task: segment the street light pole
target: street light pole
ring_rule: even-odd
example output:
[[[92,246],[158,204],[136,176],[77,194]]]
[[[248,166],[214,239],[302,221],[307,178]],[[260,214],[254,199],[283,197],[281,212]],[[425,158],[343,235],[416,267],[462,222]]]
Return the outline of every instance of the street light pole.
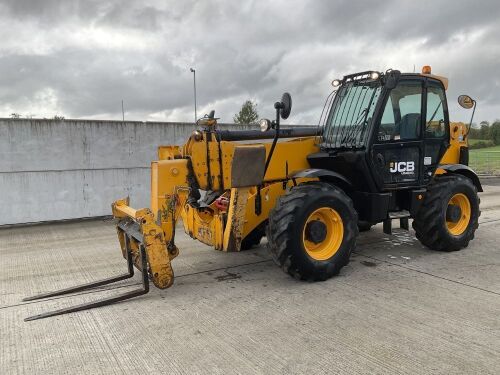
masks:
[[[196,86],[196,73],[195,69],[191,68],[190,69],[190,70],[193,74],[194,93],[194,97],[195,115],[195,124],[197,120],[197,103]]]

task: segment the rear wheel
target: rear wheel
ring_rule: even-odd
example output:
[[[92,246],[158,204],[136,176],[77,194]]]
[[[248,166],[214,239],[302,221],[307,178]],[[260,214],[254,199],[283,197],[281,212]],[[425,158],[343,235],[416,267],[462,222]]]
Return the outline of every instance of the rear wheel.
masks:
[[[477,190],[470,179],[459,175],[437,176],[435,181],[430,184],[422,205],[413,222],[413,227],[420,242],[433,250],[446,251],[455,251],[467,247],[469,243],[474,237],[475,231],[478,227],[478,219],[480,215],[479,205],[480,200],[477,194]]]
[[[354,248],[358,232],[357,223],[357,214],[353,207],[351,199],[340,189],[331,185],[320,182],[302,184],[292,188],[287,194],[278,198],[275,208],[271,211],[267,228],[268,248],[275,262],[286,272],[299,279],[325,280],[339,273],[340,269],[348,263],[351,253]]]

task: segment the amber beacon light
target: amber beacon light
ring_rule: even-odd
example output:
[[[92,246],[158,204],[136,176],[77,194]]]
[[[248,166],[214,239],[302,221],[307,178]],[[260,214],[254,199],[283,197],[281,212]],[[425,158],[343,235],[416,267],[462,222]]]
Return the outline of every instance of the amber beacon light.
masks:
[[[427,65],[426,65],[422,67],[422,74],[431,74],[431,66]]]

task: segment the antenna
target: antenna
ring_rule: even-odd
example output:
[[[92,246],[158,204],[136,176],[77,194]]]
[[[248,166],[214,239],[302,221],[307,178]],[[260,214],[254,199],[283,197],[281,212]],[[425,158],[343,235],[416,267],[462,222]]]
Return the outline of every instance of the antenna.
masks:
[[[190,72],[194,73],[193,74],[193,78],[194,94],[194,101],[195,117],[194,122],[196,125],[197,121],[197,105],[196,100],[197,102],[196,91],[196,70],[192,68],[190,68]]]
[[[122,98],[121,102],[122,112],[122,122],[124,122],[124,103]]]
[[[413,64],[413,73],[415,73],[415,64]]]

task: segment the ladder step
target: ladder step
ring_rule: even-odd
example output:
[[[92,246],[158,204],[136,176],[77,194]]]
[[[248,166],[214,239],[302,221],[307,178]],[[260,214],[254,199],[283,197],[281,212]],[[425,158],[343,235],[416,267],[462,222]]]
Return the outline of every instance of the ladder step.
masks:
[[[410,217],[410,215],[409,211],[405,210],[400,210],[402,211],[389,212],[389,218],[391,219],[406,218]]]

